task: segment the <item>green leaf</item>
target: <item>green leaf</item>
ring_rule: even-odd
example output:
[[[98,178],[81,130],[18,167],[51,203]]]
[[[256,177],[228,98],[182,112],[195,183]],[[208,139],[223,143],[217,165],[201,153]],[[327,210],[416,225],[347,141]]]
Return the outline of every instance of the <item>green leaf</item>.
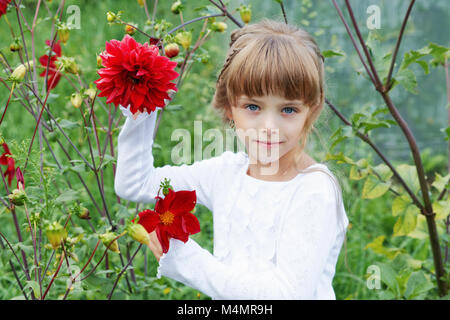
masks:
[[[448,197],[446,200],[436,201],[433,204],[433,209],[436,214],[435,219],[436,220],[446,219],[447,217],[450,213],[450,200]]]
[[[362,192],[362,198],[365,199],[374,199],[380,197],[388,191],[391,184],[391,182],[384,182],[379,180],[373,175],[369,175],[364,184]]]
[[[399,69],[400,70],[406,69],[410,64],[414,63],[418,63],[424,70],[425,74],[429,74],[429,69],[428,64],[427,62],[422,60],[417,60],[427,55],[431,52],[431,50],[428,46],[418,50],[412,50],[404,54],[404,57]]]
[[[407,235],[411,232],[415,230],[417,224],[417,220],[419,212],[418,208],[412,205],[408,206],[404,214],[399,216],[394,226],[393,235],[394,237],[398,236]]]
[[[417,87],[417,82],[416,77],[413,71],[409,69],[404,69],[398,71],[394,79],[399,83],[407,90],[415,94],[419,93],[414,89]]]
[[[398,216],[406,212],[406,210],[411,203],[412,203],[408,195],[404,194],[403,195],[397,196],[394,200],[392,204],[392,212],[393,216]]]
[[[327,58],[335,56],[344,56],[344,54],[340,52],[331,50],[324,50],[326,51],[322,51],[322,56],[323,54],[324,58]]]
[[[447,176],[443,177],[438,173],[436,171],[434,183],[433,181],[432,186],[435,187],[440,194],[444,189],[444,188],[448,187],[448,185],[450,181],[450,174],[446,175]]]
[[[30,280],[31,281],[26,281],[26,285],[24,286],[24,290],[31,288],[33,290],[34,294],[37,298],[40,298],[40,289],[39,285],[36,281]]]
[[[58,122],[60,127],[64,129],[70,129],[68,130],[81,126],[77,123],[75,122],[72,122],[66,119],[62,119],[62,120]]]
[[[373,168],[373,169],[378,175],[381,179],[382,180],[386,182],[387,181],[392,177],[393,173],[389,167],[386,164],[382,163],[374,167]]]
[[[394,269],[389,265],[385,263],[383,263],[377,262],[376,265],[380,267],[381,281],[397,296],[399,296],[400,290],[398,282],[396,277],[396,273]]]
[[[402,252],[402,250],[398,248],[387,248],[383,246],[383,243],[386,236],[385,235],[381,235],[376,238],[370,243],[366,245],[364,249],[368,249],[368,248],[372,249],[375,253],[380,254],[385,256],[389,259],[394,259],[396,256]]]
[[[434,57],[433,58],[431,62],[430,62],[433,67],[435,67],[439,65],[444,65],[445,61],[445,59],[449,56],[449,52],[450,48],[438,45],[431,42],[430,42],[428,46],[431,50],[430,54]]]
[[[399,174],[408,186],[412,191],[413,193],[417,193],[420,189],[419,179],[418,179],[416,167],[406,164],[402,164],[398,166],[397,165],[396,169]]]
[[[350,176],[348,177],[352,180],[360,180],[364,178],[368,175],[369,171],[368,169],[360,169],[356,166],[352,166],[350,172]]]
[[[415,299],[423,299],[428,291],[434,288],[434,284],[430,281],[432,280],[426,278],[423,271],[416,271],[411,274],[408,280],[406,288],[404,295],[408,300]]]
[[[354,161],[350,158],[344,155],[343,152],[339,152],[341,153],[335,154],[327,153],[325,160],[326,161],[330,160],[334,160],[337,161],[338,164],[343,163],[354,164]]]
[[[425,216],[421,215],[417,215],[417,223],[415,229],[408,234],[408,237],[415,239],[422,240],[429,239],[429,236],[428,229]]]
[[[79,199],[80,193],[74,190],[70,189],[69,189],[65,191],[62,194],[56,198],[55,203],[71,202]]]

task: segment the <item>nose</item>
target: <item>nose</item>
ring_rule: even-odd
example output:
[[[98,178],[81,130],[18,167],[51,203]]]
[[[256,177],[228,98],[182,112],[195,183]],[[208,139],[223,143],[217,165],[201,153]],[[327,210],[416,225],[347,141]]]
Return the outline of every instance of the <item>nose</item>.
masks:
[[[265,118],[263,122],[262,130],[261,131],[263,135],[263,139],[267,137],[267,140],[275,140],[279,135],[279,126],[276,119],[275,115],[272,115],[268,114]]]

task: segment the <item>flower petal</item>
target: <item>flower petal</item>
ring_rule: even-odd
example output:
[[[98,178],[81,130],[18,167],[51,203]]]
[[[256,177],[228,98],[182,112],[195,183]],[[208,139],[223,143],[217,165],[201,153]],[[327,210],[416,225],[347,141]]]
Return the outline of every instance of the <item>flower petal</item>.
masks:
[[[146,230],[149,233],[153,232],[157,226],[160,222],[159,215],[158,213],[149,209],[148,209],[139,213],[139,219],[138,223],[142,225]]]
[[[177,215],[178,214],[186,213],[191,211],[195,208],[196,202],[196,191],[180,190],[182,191],[177,191],[175,197],[171,202],[168,210]]]
[[[200,225],[198,220],[196,216],[191,213],[187,213],[183,215],[182,215],[181,219],[182,223],[182,228],[185,233],[194,234],[200,232]]]

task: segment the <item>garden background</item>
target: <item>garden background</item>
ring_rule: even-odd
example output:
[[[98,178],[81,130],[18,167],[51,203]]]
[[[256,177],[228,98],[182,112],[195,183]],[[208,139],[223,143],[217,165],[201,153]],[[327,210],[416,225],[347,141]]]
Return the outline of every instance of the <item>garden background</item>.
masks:
[[[102,259],[98,269],[66,294],[67,285],[71,272],[64,261],[58,271],[62,250],[49,249],[45,231],[51,221],[67,221],[71,208],[77,203],[89,209],[91,220],[84,220],[74,215],[69,218],[69,236],[73,241],[69,266],[82,268],[98,243],[98,235],[109,230],[108,218],[99,213],[106,205],[113,220],[119,224],[147,206],[118,199],[114,192],[114,166],[117,147],[117,136],[125,120],[118,109],[114,116],[111,141],[105,143],[108,130],[97,127],[101,147],[108,145],[102,162],[101,192],[96,177],[61,133],[42,130],[52,149],[36,136],[25,176],[26,191],[30,199],[28,214],[22,206],[15,206],[15,212],[24,242],[19,242],[12,212],[3,204],[0,213],[0,229],[18,255],[17,260],[2,237],[0,251],[0,299],[21,299],[42,296],[49,284],[55,279],[47,299],[106,299],[124,266],[139,246],[138,242],[123,238],[118,239],[122,256],[109,252],[102,258],[106,247],[99,248],[86,268],[85,274]],[[364,189],[373,173],[370,169],[383,163],[371,147],[356,136],[326,104],[317,126],[318,132],[310,141],[311,154],[317,161],[326,162],[339,179],[344,193],[344,204],[351,224],[347,233],[347,247],[342,249],[333,283],[337,299],[438,299],[433,258],[423,217],[405,204],[399,209],[400,190],[388,173],[374,195]],[[448,224],[449,206],[447,189],[449,168],[448,159],[448,74],[439,59],[445,50],[430,49],[408,66],[411,71],[388,93],[416,138],[437,214],[436,219],[444,268],[448,270]],[[327,99],[353,123],[385,107],[383,100],[371,84],[332,1],[297,1],[283,1],[287,20],[304,28],[314,36],[325,56]],[[180,141],[170,141],[173,130],[183,128],[194,134],[194,120],[202,120],[202,130],[225,127],[210,105],[217,76],[223,64],[231,31],[238,27],[229,19],[217,17],[217,21],[225,21],[227,28],[224,32],[214,32],[195,53],[182,84],[162,119],[153,150],[156,168],[171,163],[171,151]],[[123,11],[121,19],[155,36],[155,31],[147,21],[145,10],[137,1],[105,0],[101,1],[67,0],[60,20],[65,21],[74,14],[66,11],[73,4],[80,9],[80,29],[71,29],[67,43],[61,44],[62,54],[75,59],[83,85],[87,87],[99,78],[96,55],[105,49],[105,41],[121,40],[125,33],[124,24],[108,24],[106,13]],[[376,58],[378,71],[390,66],[383,57],[394,48],[409,1],[364,0],[350,2],[361,31]],[[144,245],[117,283],[112,299],[210,299],[203,294],[168,278],[156,279],[157,261]],[[398,53],[397,69],[407,53],[427,47],[430,43],[449,48],[449,7],[447,1],[416,1],[410,15]],[[8,145],[17,165],[23,168],[37,120],[23,107],[30,103],[40,112],[40,105],[29,89],[19,83],[0,128],[1,136]],[[83,156],[91,161],[87,135],[95,142],[91,125],[86,130],[79,108],[73,107],[70,98],[79,79],[68,73],[48,96],[47,106]],[[367,130],[372,141],[399,170],[410,185],[417,185],[417,178],[410,166],[414,167],[410,149],[399,127],[388,121],[390,114],[381,110],[370,119],[373,127],[359,127]],[[0,53],[13,69],[21,63],[17,53],[9,49],[13,41],[6,16],[15,35],[21,38],[16,9],[10,4],[7,14],[0,18]],[[61,1],[43,1],[36,20],[35,49],[37,58],[49,52],[44,42],[52,37],[52,19]],[[225,2],[229,11],[242,23],[237,7],[251,4],[252,23],[263,18],[284,19],[279,1],[233,1]],[[212,214],[199,205],[196,212],[203,231],[191,237],[212,253]],[[184,0],[183,21],[220,11],[207,0]],[[160,24],[162,18],[172,24],[166,31],[180,24],[180,16],[171,12],[172,1],[159,1],[155,17]],[[96,120],[107,127],[114,105],[106,104],[106,99],[97,97],[94,106]],[[33,242],[26,214],[30,215],[37,231],[40,261],[40,282],[35,277]],[[38,1],[21,1],[23,18],[31,25]],[[380,10],[380,28],[369,30],[367,22],[371,15],[366,9],[375,4]],[[4,81],[0,85],[0,104],[2,113],[8,102],[11,83]],[[196,40],[203,25],[203,20],[185,26]],[[25,253],[32,278],[27,278],[17,261],[23,261],[19,252]],[[37,76],[40,100],[45,99],[44,79]],[[8,204],[8,195],[16,184],[15,180],[8,191],[1,183],[3,201]],[[3,62],[0,77],[5,81],[11,72]],[[132,36],[141,44],[149,40],[145,35],[137,32]],[[411,217],[411,211],[416,217],[398,228],[399,218]],[[180,44],[180,55],[172,60],[182,63],[185,52]],[[44,111],[42,121],[52,126],[51,118]],[[149,15],[153,14],[154,1],[147,1]],[[378,270],[381,274],[379,288],[374,276]],[[185,162],[191,164],[194,160],[194,147],[192,143],[192,157]],[[30,32],[24,32],[30,49]],[[344,11],[344,1],[337,1]],[[101,157],[93,156],[97,164]],[[209,143],[203,140],[203,149]],[[85,185],[93,192],[89,195]]]

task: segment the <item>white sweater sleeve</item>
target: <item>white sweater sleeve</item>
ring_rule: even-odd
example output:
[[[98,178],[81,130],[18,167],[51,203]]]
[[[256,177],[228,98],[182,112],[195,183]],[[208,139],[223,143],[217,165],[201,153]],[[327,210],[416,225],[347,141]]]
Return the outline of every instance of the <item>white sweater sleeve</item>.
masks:
[[[304,198],[287,213],[283,224],[277,246],[277,265],[267,263],[265,271],[259,272],[251,270],[251,264],[266,262],[254,261],[248,261],[242,265],[249,265],[250,269],[243,269],[241,265],[226,265],[197,244],[194,240],[190,239],[185,243],[176,239],[170,239],[170,250],[161,257],[158,269],[157,277],[166,276],[183,283],[202,292],[215,299],[314,299],[320,276],[323,272],[330,252],[336,241],[338,227],[336,216],[336,203],[332,197],[327,197],[323,192],[310,194]]]
[[[161,181],[165,178],[171,179],[170,183],[175,191],[184,190],[196,190],[197,202],[212,210],[212,193],[215,174],[221,160],[220,156],[198,161],[190,165],[184,164],[180,166],[166,165],[162,167],[154,168],[154,158],[152,153],[153,135],[157,118],[157,113],[142,113],[134,120],[130,111],[120,105],[122,112],[126,117],[125,123],[118,136],[118,152],[114,186],[116,194],[123,198],[134,202],[145,203],[154,203]],[[159,195],[162,196],[162,190]]]

